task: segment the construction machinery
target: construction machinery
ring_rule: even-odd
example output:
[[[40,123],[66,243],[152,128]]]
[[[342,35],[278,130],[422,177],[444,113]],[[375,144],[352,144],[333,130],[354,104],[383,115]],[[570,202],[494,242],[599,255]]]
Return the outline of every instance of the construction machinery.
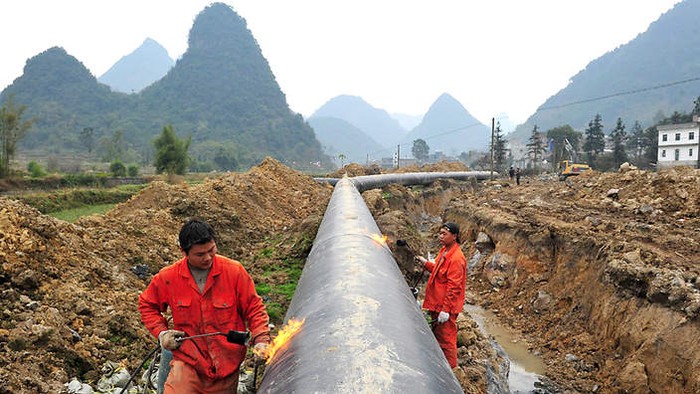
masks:
[[[559,163],[558,175],[560,181],[566,180],[568,177],[578,175],[592,170],[588,164],[578,163],[576,151],[566,138],[564,140],[565,148],[569,155],[569,160],[564,160]]]

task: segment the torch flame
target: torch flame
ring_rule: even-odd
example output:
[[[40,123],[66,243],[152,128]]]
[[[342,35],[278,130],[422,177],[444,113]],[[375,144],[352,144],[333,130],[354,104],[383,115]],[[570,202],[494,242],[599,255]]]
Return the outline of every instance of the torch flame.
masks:
[[[376,242],[381,245],[386,245],[388,237],[386,235],[376,234],[371,234],[370,237],[371,238]]]
[[[266,350],[266,364],[269,364],[274,357],[274,355],[286,345],[289,341],[301,328],[305,320],[305,319],[298,320],[294,319],[290,319],[287,323],[278,333]]]

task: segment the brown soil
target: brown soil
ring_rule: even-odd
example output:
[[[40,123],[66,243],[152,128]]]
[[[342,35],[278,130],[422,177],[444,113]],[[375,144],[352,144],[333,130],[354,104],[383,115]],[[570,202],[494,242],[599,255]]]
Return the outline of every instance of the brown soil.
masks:
[[[492,242],[478,243],[481,254],[470,262],[469,300],[495,312],[516,337],[543,358],[551,386],[562,392],[699,392],[700,336],[700,269],[696,263],[700,257],[700,172],[690,168],[654,173],[635,170],[619,173],[583,175],[563,183],[552,179],[523,178],[521,187],[504,180],[475,184],[441,180],[428,187],[409,188],[393,185],[363,193],[409,284],[425,282],[413,262],[413,255],[437,251],[435,232],[443,220],[457,221],[462,227],[463,249],[468,256],[475,254],[479,233],[487,234]],[[0,312],[0,393],[56,393],[74,376],[94,384],[105,361],[121,361],[133,369],[156,343],[140,323],[135,301],[154,272],[179,257],[176,240],[177,230],[185,218],[197,215],[211,222],[219,232],[221,253],[242,261],[257,283],[287,283],[290,279],[287,271],[270,269],[304,259],[311,245],[332,190],[269,159],[246,173],[226,175],[195,186],[157,182],[104,216],[91,216],[69,225],[12,200],[0,197]],[[503,374],[502,360],[467,314],[460,318],[460,367],[454,371],[468,393],[486,392],[488,370]],[[346,174],[361,175],[378,172],[378,168],[344,168]],[[266,303],[287,306],[288,300],[278,295],[265,298]],[[444,163],[432,171],[464,171]]]
[[[436,233],[441,222],[448,220],[461,223],[464,254],[473,257],[478,247],[482,252],[471,260],[469,291],[473,302],[493,311],[518,341],[528,344],[532,352],[542,356],[547,369],[544,387],[552,392],[700,392],[700,345],[696,340],[700,335],[700,203],[700,170],[677,168],[658,173],[634,170],[617,173],[591,174],[560,182],[550,177],[523,178],[520,186],[504,180],[485,182],[474,188],[459,182],[443,181],[426,188],[406,188],[394,185],[365,192],[364,196],[382,231],[391,239],[406,239],[408,247],[391,247],[410,284],[417,278],[412,256],[438,250],[434,239],[421,236]],[[481,351],[482,365],[498,365],[499,360]],[[463,365],[464,374],[476,382],[481,374]],[[475,243],[480,233],[490,236],[490,243]],[[460,358],[460,365],[470,363],[468,359]]]
[[[0,198],[0,278],[2,323],[0,333],[0,393],[58,393],[73,376],[94,383],[99,377],[100,367],[107,361],[123,361],[133,369],[156,343],[140,322],[136,305],[138,296],[154,272],[178,258],[177,230],[186,217],[199,216],[212,223],[218,232],[221,253],[241,260],[257,282],[271,281],[261,275],[270,264],[282,264],[281,260],[303,256],[308,251],[332,190],[318,184],[312,179],[269,159],[244,174],[227,175],[196,186],[174,185],[157,182],[104,216],[91,216],[70,224],[42,215],[32,208],[12,200]],[[132,270],[139,267],[147,272],[141,280]],[[284,273],[278,273],[274,280],[285,282]],[[275,248],[274,253],[259,253],[266,248]],[[280,304],[286,301],[266,299]]]
[[[526,178],[520,187],[508,182],[492,182],[452,201],[444,218],[461,223],[471,253],[475,248],[474,242],[481,231],[490,236],[494,249],[483,254],[472,270],[471,288],[480,294],[481,304],[497,312],[503,323],[511,327],[542,355],[548,367],[547,374],[565,389],[580,392],[700,392],[700,345],[696,340],[700,334],[700,235],[700,170],[679,168],[657,173],[635,170],[618,173],[593,174],[570,179],[566,182]]]

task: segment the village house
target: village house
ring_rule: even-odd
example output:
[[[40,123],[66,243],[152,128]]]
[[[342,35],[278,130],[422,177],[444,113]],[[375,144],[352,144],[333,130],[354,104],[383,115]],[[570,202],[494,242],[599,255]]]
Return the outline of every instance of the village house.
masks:
[[[696,114],[693,118],[693,122],[689,123],[657,126],[658,132],[658,145],[657,168],[659,169],[677,166],[690,166],[696,168],[700,168],[699,152],[700,148],[700,123]]]

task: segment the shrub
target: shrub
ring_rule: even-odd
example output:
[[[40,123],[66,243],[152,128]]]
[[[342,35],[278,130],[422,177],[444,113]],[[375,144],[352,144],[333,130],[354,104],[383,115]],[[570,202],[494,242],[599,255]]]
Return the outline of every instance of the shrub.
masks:
[[[127,171],[129,177],[137,177],[139,173],[139,169],[138,165],[134,164],[128,166]]]
[[[30,173],[31,177],[36,178],[42,177],[46,175],[46,173],[39,164],[35,161],[32,161],[27,164],[27,169]]]
[[[122,162],[118,160],[115,161],[110,164],[110,171],[113,175],[115,177],[122,177],[126,176],[126,168]]]

